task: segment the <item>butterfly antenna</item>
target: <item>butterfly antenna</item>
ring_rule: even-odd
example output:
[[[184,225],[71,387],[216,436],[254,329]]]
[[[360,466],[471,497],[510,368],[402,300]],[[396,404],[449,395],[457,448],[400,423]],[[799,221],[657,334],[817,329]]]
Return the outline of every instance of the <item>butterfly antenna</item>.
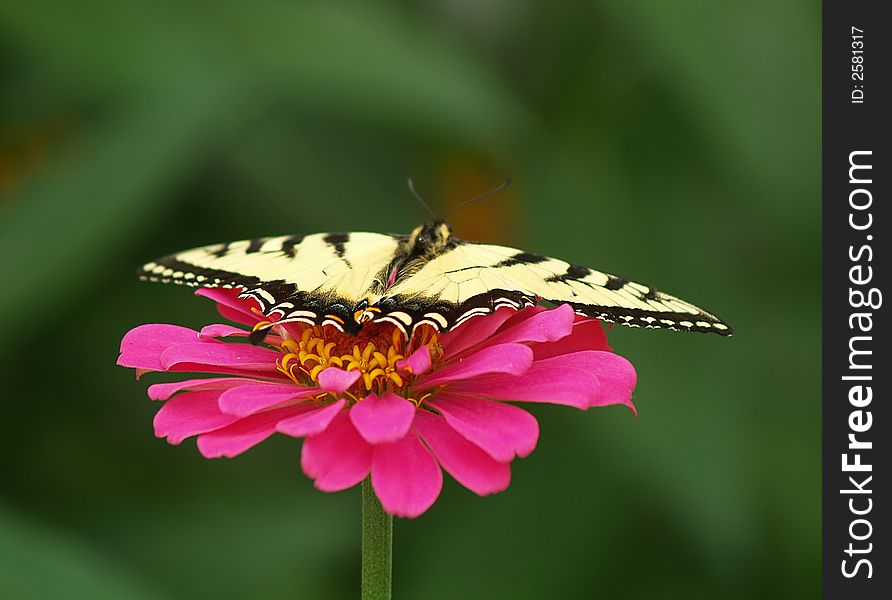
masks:
[[[407,186],[411,193],[415,198],[432,216],[435,220],[439,220],[436,214],[431,208],[416,191],[412,177],[407,177]]]
[[[474,202],[502,191],[512,182],[512,178],[508,177],[504,181],[494,188],[470,198],[451,210],[444,218],[445,219],[457,212],[457,211]]]

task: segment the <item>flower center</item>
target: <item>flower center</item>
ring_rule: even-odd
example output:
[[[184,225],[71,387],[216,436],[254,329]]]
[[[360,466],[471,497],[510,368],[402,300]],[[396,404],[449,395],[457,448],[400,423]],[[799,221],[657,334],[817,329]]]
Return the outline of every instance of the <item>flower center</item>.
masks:
[[[290,323],[278,327],[283,338],[280,346],[274,346],[284,355],[276,361],[277,369],[299,386],[318,385],[318,375],[327,368],[335,367],[350,371],[359,371],[361,377],[343,394],[351,404],[359,401],[370,393],[381,394],[389,391],[405,397],[419,405],[425,397],[411,398],[408,391],[417,374],[398,364],[423,345],[427,345],[430,352],[432,365],[442,358],[443,353],[436,331],[429,327],[420,327],[407,341],[398,329],[389,324],[367,324],[359,334],[350,336],[332,327],[295,325]],[[316,398],[323,404],[334,399],[332,394],[324,393]]]

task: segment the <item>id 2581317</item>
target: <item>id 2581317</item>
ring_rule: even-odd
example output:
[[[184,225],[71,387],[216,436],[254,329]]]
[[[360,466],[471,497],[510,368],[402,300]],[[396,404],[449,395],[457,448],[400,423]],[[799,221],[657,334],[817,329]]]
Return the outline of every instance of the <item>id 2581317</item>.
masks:
[[[864,92],[864,31],[853,26],[851,28],[851,51],[852,55],[851,60],[851,78],[854,84],[851,94],[851,102],[854,104],[863,104],[865,95]]]

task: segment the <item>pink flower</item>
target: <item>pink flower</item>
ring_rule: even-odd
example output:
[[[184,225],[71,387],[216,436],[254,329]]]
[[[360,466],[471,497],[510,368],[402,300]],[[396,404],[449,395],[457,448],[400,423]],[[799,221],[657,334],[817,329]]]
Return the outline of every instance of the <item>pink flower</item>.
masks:
[[[538,423],[531,414],[509,402],[544,402],[580,408],[621,403],[635,410],[630,398],[637,377],[630,362],[610,351],[601,322],[576,315],[568,305],[553,308],[531,307],[518,312],[503,308],[488,316],[474,318],[452,331],[441,335],[422,325],[408,341],[389,323],[369,323],[354,337],[331,328],[295,323],[275,325],[263,346],[240,343],[251,331],[225,324],[208,325],[199,332],[175,325],[153,324],[138,326],[123,337],[118,365],[137,369],[137,375],[150,371],[207,373],[219,376],[150,385],[149,398],[166,401],[153,420],[156,435],[175,445],[194,435],[204,457],[236,456],[276,433],[305,438],[300,465],[321,491],[337,491],[352,487],[371,474],[372,485],[387,513],[414,518],[426,511],[440,494],[443,469],[475,494],[486,495],[508,488],[511,460],[531,454],[538,440]],[[222,316],[252,328],[269,324],[251,303],[238,299],[234,291],[203,288],[196,292],[217,302]]]

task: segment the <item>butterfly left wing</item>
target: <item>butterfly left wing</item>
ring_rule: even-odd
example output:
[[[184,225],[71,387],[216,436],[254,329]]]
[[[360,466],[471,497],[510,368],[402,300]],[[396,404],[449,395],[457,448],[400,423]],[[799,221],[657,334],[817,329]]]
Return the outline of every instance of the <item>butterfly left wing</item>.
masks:
[[[223,244],[210,245],[168,256],[143,265],[140,274],[143,280],[205,287],[240,288],[242,298],[255,298],[264,314],[277,320],[286,319],[310,323],[352,327],[352,309],[392,259],[405,236],[358,232],[258,238]]]
[[[635,327],[661,328],[729,335],[734,331],[717,317],[687,302],[653,288],[585,267],[512,248],[454,240],[451,248],[429,262],[411,277],[390,288],[380,303],[400,306],[416,323],[427,322],[443,330],[450,329],[477,315],[486,314],[502,306],[518,308],[543,300],[558,304],[569,303],[576,312],[605,321]]]

